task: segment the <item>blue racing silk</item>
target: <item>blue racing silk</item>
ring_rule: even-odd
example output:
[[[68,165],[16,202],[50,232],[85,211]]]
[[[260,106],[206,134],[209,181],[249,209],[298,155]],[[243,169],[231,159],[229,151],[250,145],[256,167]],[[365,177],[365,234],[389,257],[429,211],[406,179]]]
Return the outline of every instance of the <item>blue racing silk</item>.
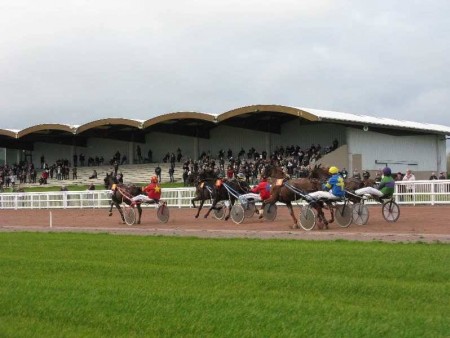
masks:
[[[341,175],[339,174],[334,174],[323,186],[323,190],[329,191],[330,190],[333,195],[337,197],[344,197],[345,193],[344,188],[345,183]]]

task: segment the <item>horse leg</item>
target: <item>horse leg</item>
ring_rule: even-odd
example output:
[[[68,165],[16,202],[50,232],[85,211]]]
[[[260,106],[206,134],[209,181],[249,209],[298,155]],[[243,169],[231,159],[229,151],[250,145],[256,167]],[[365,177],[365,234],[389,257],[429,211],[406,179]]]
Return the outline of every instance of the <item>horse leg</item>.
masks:
[[[140,224],[141,222],[142,209],[140,204],[138,203],[136,206],[136,207],[138,211],[138,219],[137,224]]]
[[[266,203],[265,201],[262,201],[262,203],[261,207],[259,211],[256,208],[256,211],[259,215],[259,219],[262,219],[264,216],[264,210]]]
[[[111,201],[110,206],[109,212],[109,216],[112,216],[112,211],[113,207],[115,204],[115,202]]]
[[[328,228],[328,222],[325,217],[323,210],[323,204],[320,203],[322,202],[319,202],[316,209],[318,213],[318,217],[320,222],[324,225],[327,230]],[[319,225],[319,229],[323,229],[323,227]]]
[[[198,218],[201,210],[203,206],[204,202],[204,200],[202,200],[201,199],[200,204],[198,208],[197,213],[195,216],[195,218]],[[193,203],[194,205],[194,202]]]
[[[233,200],[230,200],[230,207],[228,208],[228,212],[225,218],[226,222],[230,217],[231,213],[231,209],[235,202],[235,199],[231,199]]]
[[[328,222],[327,225],[330,223],[333,223],[334,221],[334,214],[333,205],[331,203],[327,203],[327,205],[329,209],[331,218]],[[328,230],[328,225],[327,228]]]
[[[218,204],[218,199],[216,198],[215,197],[210,207],[207,212],[204,216],[204,218],[207,218],[212,210],[214,209],[218,209],[216,207],[217,202]]]
[[[115,205],[119,212],[122,220],[122,224],[125,224],[125,220],[123,212],[121,207],[119,203],[115,203]]]
[[[294,223],[292,227],[293,229],[298,228],[298,220],[295,216],[292,204],[291,202],[287,202],[286,204],[287,208],[288,206],[289,212],[294,222]]]

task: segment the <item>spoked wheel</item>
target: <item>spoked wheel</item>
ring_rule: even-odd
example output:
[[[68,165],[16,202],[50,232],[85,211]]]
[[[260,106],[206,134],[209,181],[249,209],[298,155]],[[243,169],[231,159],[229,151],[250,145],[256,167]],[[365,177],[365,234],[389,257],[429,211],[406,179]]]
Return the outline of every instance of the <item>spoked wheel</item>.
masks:
[[[225,201],[219,201],[216,205],[216,209],[214,209],[214,217],[219,220],[223,220],[225,217],[226,206],[224,202]]]
[[[337,205],[335,208],[335,217],[336,221],[339,226],[344,228],[348,227],[351,223],[353,218],[352,205],[347,203],[341,205]]]
[[[312,207],[308,205],[301,207],[301,211],[299,219],[300,221],[300,225],[304,230],[308,231],[312,230],[315,226],[316,222],[316,215]]]
[[[242,223],[245,217],[245,212],[243,206],[240,204],[234,204],[232,208],[231,209],[230,214],[231,218],[234,223],[238,224]]]
[[[255,202],[253,201],[248,201],[247,203],[243,204],[242,205],[242,206],[244,210],[245,218],[251,218],[255,213],[256,209]]]
[[[382,212],[384,219],[388,222],[396,222],[398,219],[400,215],[400,209],[398,205],[395,201],[391,200],[387,201],[382,204]]]
[[[126,224],[132,226],[130,225],[134,225],[136,221],[136,215],[135,208],[128,205],[123,205],[122,208],[123,213]]]
[[[365,204],[361,203],[357,203],[353,205],[353,222],[357,224],[358,225],[366,225],[368,221],[369,217],[369,212],[368,208]]]
[[[277,205],[275,204],[266,204],[264,208],[263,214],[265,219],[268,221],[272,221],[276,218],[277,212]]]
[[[162,223],[167,223],[169,219],[170,214],[169,209],[166,202],[164,202],[160,204],[157,209],[157,216],[158,220]]]

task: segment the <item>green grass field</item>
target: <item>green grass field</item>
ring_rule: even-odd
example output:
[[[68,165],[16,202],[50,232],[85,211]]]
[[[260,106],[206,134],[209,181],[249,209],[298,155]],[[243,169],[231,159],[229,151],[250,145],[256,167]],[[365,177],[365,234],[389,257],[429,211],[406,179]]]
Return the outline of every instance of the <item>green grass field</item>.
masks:
[[[313,337],[450,337],[450,246],[443,244],[391,244],[374,242],[261,240],[241,239],[208,239],[165,237],[150,237],[97,234],[46,233],[0,233],[0,337]]]

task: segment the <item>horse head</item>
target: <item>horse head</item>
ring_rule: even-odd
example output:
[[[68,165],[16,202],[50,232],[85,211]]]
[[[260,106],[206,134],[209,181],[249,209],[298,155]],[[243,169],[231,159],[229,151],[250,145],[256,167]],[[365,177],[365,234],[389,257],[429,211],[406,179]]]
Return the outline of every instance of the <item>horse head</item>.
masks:
[[[270,177],[274,179],[282,179],[286,178],[286,174],[284,172],[281,167],[277,166],[272,163],[269,163],[265,165],[263,170],[262,173],[263,177]]]
[[[328,170],[330,168],[326,167],[322,167],[321,164],[316,164],[310,171],[308,178],[312,179],[316,179],[320,181],[325,181],[328,179],[329,175]]]

